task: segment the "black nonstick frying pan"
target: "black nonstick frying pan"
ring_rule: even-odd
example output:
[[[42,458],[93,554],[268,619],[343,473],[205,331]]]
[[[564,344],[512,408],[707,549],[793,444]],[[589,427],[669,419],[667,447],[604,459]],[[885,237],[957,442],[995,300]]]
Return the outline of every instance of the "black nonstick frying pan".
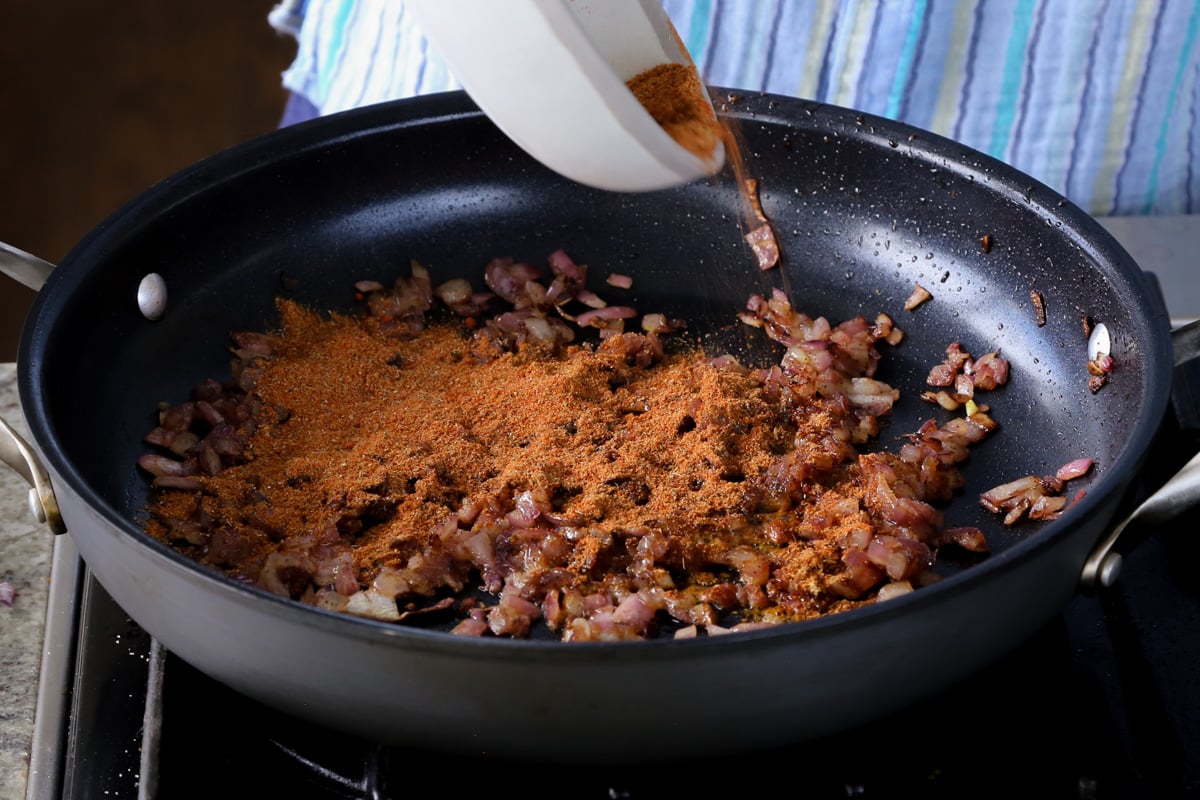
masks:
[[[902,124],[792,98],[712,90],[722,113],[736,128],[783,252],[782,269],[762,273],[745,241],[737,181],[729,172],[673,190],[626,195],[589,189],[550,172],[518,149],[460,92],[400,101],[317,119],[231,148],[155,186],[109,217],[48,274],[25,326],[18,362],[21,399],[33,439],[30,448],[6,443],[7,459],[38,485],[98,580],[131,617],[174,653],[232,688],[295,715],[383,741],[539,759],[625,761],[736,752],[833,733],[912,705],[1015,648],[1079,591],[1085,564],[1123,511],[1128,489],[1165,420],[1175,357],[1166,309],[1140,269],[1097,222],[1042,184],[976,151]],[[327,310],[348,310],[359,278],[388,282],[418,259],[438,281],[459,275],[477,281],[496,254],[539,262],[560,246],[599,275],[613,270],[634,276],[634,306],[685,318],[719,347],[740,346],[736,314],[750,294],[785,284],[797,309],[835,321],[888,312],[908,336],[888,353],[879,377],[902,391],[882,444],[943,412],[918,398],[928,371],[954,340],[974,354],[997,348],[1012,362],[1012,380],[988,399],[1000,430],[975,449],[963,468],[968,482],[947,517],[986,530],[993,552],[978,564],[944,564],[946,579],[901,597],[836,616],[728,636],[600,644],[457,637],[320,611],[226,580],[143,536],[137,520],[148,495],[147,477],[135,467],[158,402],[185,400],[196,381],[228,372],[227,334],[272,327],[278,295]],[[976,502],[980,492],[1021,475],[1046,474],[1081,456],[1096,460],[1082,499],[1058,520],[1006,527]],[[1086,317],[1107,327],[1116,368],[1102,390],[1088,388]],[[168,294],[162,318],[148,319],[137,306],[138,285],[152,272],[161,275]],[[917,282],[930,289],[934,299],[911,312],[902,307]],[[1035,290],[1044,298],[1044,325],[1030,297]]]

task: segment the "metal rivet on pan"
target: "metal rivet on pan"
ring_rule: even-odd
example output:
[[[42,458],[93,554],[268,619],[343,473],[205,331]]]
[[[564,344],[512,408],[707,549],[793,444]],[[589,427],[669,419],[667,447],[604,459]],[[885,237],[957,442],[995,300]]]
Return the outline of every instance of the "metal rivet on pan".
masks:
[[[167,300],[167,290],[164,278],[157,273],[150,273],[141,280],[137,292],[137,303],[142,314],[149,320],[159,320],[165,312]]]
[[[1106,326],[1102,323],[1096,324],[1089,337],[1088,344],[1088,357],[1089,361],[1094,361],[1100,357],[1109,355],[1111,351],[1111,347],[1110,336]]]

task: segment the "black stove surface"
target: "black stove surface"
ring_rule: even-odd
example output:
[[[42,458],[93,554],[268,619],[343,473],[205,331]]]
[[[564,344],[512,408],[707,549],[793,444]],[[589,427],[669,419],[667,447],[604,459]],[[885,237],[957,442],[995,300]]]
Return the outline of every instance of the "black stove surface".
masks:
[[[514,762],[377,745],[291,718],[233,692],[162,649],[120,610],[94,580],[86,576],[81,592],[75,672],[60,784],[66,798],[382,798],[427,794],[447,797],[694,798],[776,794],[814,798],[1185,798],[1200,797],[1200,555],[1200,510],[1191,510],[1130,548],[1117,584],[1097,595],[1078,594],[1053,622],[1007,656],[917,707],[841,735],[754,754],[686,761],[651,760],[647,765],[585,766]],[[1200,450],[1200,434],[1185,413],[1170,418],[1127,505],[1135,505]],[[1177,390],[1197,385],[1194,375],[1184,375]]]

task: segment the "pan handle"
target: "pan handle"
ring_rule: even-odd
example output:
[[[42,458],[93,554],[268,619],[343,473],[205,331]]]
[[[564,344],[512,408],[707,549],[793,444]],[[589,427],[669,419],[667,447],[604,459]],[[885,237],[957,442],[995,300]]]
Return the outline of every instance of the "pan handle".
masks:
[[[1115,526],[1090,555],[1085,562],[1081,577],[1082,588],[1087,591],[1113,586],[1120,572],[1122,556],[1116,549],[1117,542],[1127,528],[1166,523],[1200,503],[1200,452],[1168,481]],[[1196,320],[1172,330],[1172,341],[1175,367],[1180,367],[1200,357],[1200,320]]]
[[[1081,585],[1086,590],[1111,587],[1115,582],[1121,568],[1122,556],[1115,548],[1117,541],[1128,527],[1167,523],[1200,502],[1200,454],[1197,454],[1163,486],[1139,505],[1111,531],[1085,562],[1081,577]]]
[[[29,503],[31,511],[39,523],[47,523],[54,533],[60,534],[66,531],[50,481],[49,476],[36,453],[7,421],[0,417],[0,459],[24,478],[30,484]],[[35,291],[40,290],[54,269],[54,265],[4,242],[0,242],[0,271],[18,282]]]
[[[1174,329],[1171,334],[1174,357],[1174,366],[1178,367],[1190,362],[1200,356],[1200,318]]]
[[[39,457],[10,424],[0,417],[0,459],[24,478],[30,484],[29,497],[30,510],[39,523],[47,523],[53,533],[59,534],[67,532],[47,473]]]
[[[28,253],[0,241],[0,271],[18,282],[35,291],[40,290],[53,269],[54,265]]]

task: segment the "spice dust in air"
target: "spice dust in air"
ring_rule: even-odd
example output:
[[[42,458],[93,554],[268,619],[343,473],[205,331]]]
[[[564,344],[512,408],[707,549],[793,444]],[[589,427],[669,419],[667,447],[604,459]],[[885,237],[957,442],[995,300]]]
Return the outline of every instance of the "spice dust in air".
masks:
[[[747,170],[742,137],[734,122],[727,117],[718,117],[708,98],[714,96],[711,88],[706,92],[694,65],[668,63],[658,65],[637,75],[627,82],[627,86],[655,121],[680,145],[699,157],[707,158],[720,141],[724,146],[727,160],[733,172],[742,206],[741,236],[750,246],[757,260],[760,283],[764,273],[778,270],[784,291],[790,302],[792,295],[786,270],[779,267],[782,258],[777,237],[759,201],[759,181]],[[770,288],[759,286],[760,294],[770,294]]]
[[[755,252],[761,273],[778,272],[782,290],[790,303],[795,307],[788,274],[782,265],[783,255],[773,225],[763,211],[759,195],[759,179],[749,173],[744,155],[744,141],[735,120],[727,116],[718,119],[722,142],[725,147],[727,160],[733,171],[742,205],[742,227],[743,239],[750,243]],[[760,249],[764,249],[771,254],[766,258]]]

